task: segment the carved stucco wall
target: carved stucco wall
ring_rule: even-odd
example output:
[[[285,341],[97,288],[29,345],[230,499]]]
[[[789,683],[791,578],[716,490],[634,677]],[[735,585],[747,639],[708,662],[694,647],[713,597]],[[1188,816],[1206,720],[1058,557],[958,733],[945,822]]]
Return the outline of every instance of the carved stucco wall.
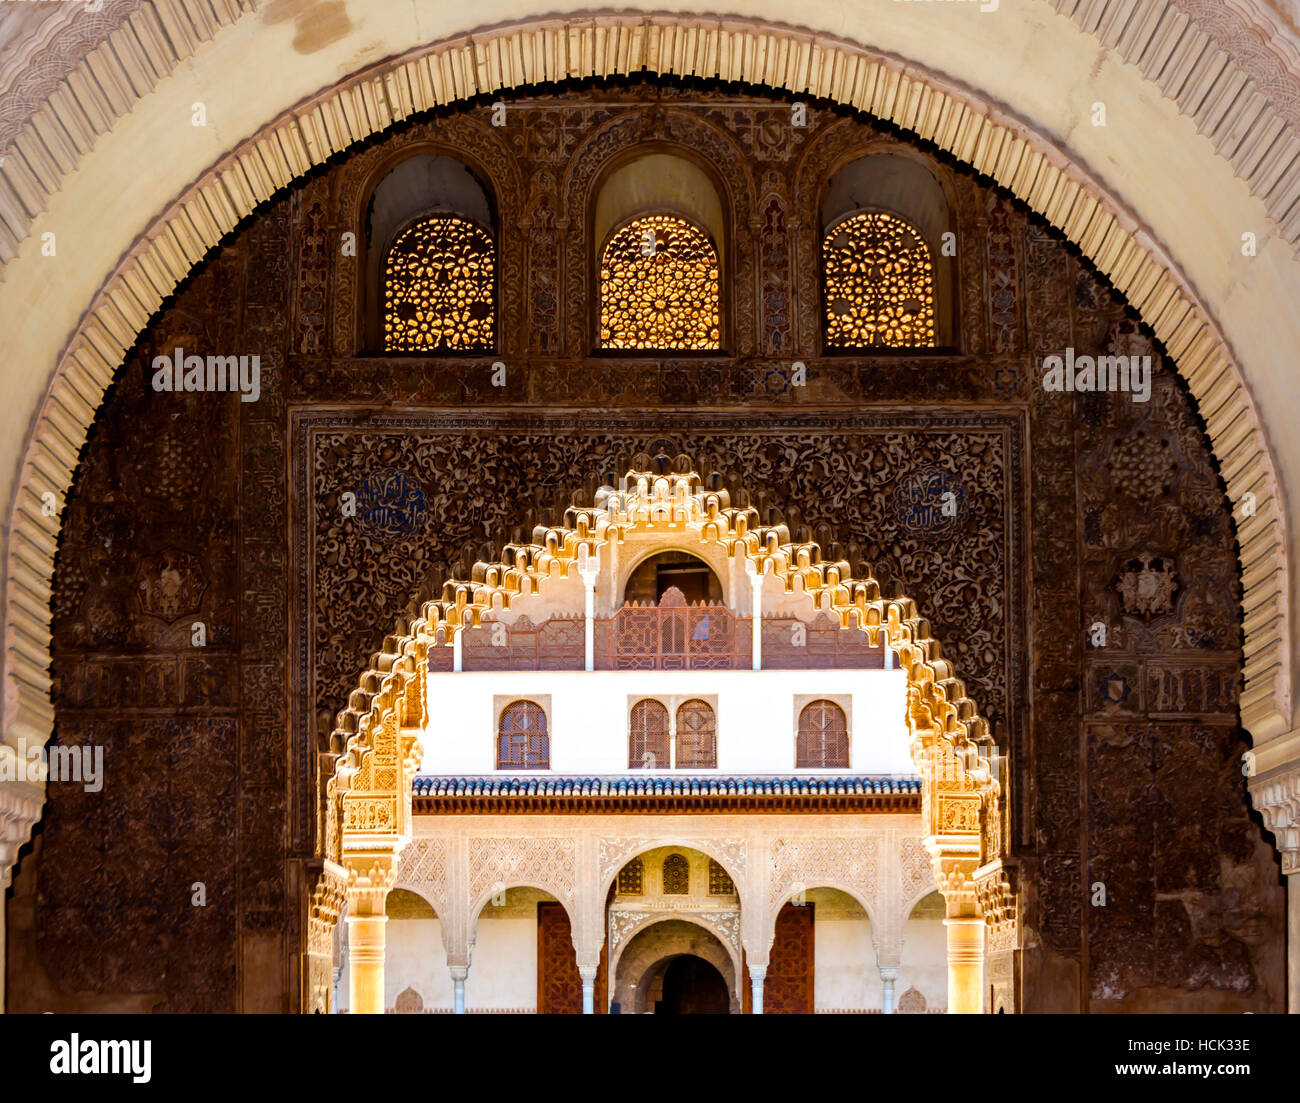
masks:
[[[99,799],[56,786],[37,854],[23,863],[10,916],[14,1008],[293,1006],[302,885],[315,843],[314,780],[334,711],[393,617],[486,543],[500,544],[637,449],[689,454],[906,587],[920,603],[1011,757],[1013,838],[1026,904],[1025,1007],[1081,1007],[1093,999],[1267,1011],[1279,1007],[1281,904],[1274,859],[1245,807],[1235,723],[1239,637],[1229,515],[1203,435],[1183,389],[1159,359],[1152,402],[1049,395],[1036,386],[1031,349],[1151,346],[1099,280],[1044,227],[998,193],[936,161],[953,186],[961,237],[982,244],[962,256],[963,355],[913,362],[815,359],[808,388],[793,388],[782,364],[719,359],[603,362],[527,355],[502,390],[479,362],[354,360],[333,350],[336,322],[316,305],[339,296],[345,268],[325,244],[345,226],[357,168],[348,161],[269,207],[194,279],[152,328],[101,416],[70,502],[54,603],[59,739],[104,743],[110,771],[136,753],[169,763],[168,799]],[[667,112],[685,138],[716,132],[758,194],[756,347],[779,333],[798,350],[812,297],[790,278],[801,202],[796,165],[820,167],[878,133],[816,111],[804,140],[778,158],[743,110],[702,106]],[[498,158],[504,226],[558,204],[566,162],[612,126],[611,108],[545,100]],[[261,349],[262,401],[190,394],[162,404],[148,388],[148,356],[177,345]],[[208,932],[188,943],[188,970],[163,969],[156,909],[178,905],[162,888],[219,853],[228,909],[184,918]],[[338,521],[337,496],[374,469],[406,469],[423,490],[424,509],[396,534]],[[907,495],[930,484],[960,488],[970,509],[950,525],[917,525]],[[530,253],[514,271],[521,303],[541,302],[560,257],[530,230]],[[486,124],[453,117],[389,140],[400,147],[450,130],[467,150],[500,142]],[[1124,574],[1159,573],[1172,608],[1126,607]],[[527,406],[579,398],[609,412],[542,422]],[[138,813],[166,844],[139,848],[113,826]],[[1111,888],[1107,911],[1090,908],[1080,889],[1084,868]],[[95,970],[62,977],[58,965],[95,942]],[[1117,632],[1105,653],[1089,648],[1086,628],[1100,617]],[[100,908],[110,907],[121,938],[105,950],[95,935]],[[185,629],[197,617],[209,625],[209,646],[197,657]],[[1141,832],[1123,812],[1130,796],[1150,809]],[[1173,957],[1156,951],[1169,931],[1188,948]],[[1132,460],[1137,439],[1149,440],[1154,467]],[[393,400],[418,408],[377,416],[370,407]],[[215,741],[222,753],[195,759],[186,748]]]
[[[1057,156],[1031,132],[999,134],[995,110],[972,129],[974,115],[948,112],[944,94],[889,77],[864,100],[943,144],[952,143],[1066,227],[1135,298],[1181,358],[1205,412],[1235,498],[1255,492],[1262,509],[1241,525],[1247,588],[1248,673],[1245,716],[1259,739],[1284,733],[1291,723],[1283,511],[1252,401],[1190,291],[1205,300],[1245,364],[1266,422],[1286,405],[1285,381],[1267,373],[1268,344],[1280,340],[1294,261],[1267,247],[1251,265],[1238,263],[1240,227],[1255,225],[1260,210],[1237,194],[1233,174],[1264,173],[1252,186],[1284,221],[1295,216],[1288,180],[1295,139],[1267,113],[1274,102],[1286,113],[1288,45],[1244,5],[1199,4],[1061,3],[1093,37],[1040,3],[1017,4],[1014,17],[982,16],[973,5],[929,8],[881,2],[828,15],[821,32],[855,37],[987,93],[1048,133],[1069,135],[1064,145],[1079,171],[1072,182],[1047,163]],[[77,48],[68,45],[14,101],[11,119],[21,120],[55,74],[67,71],[66,87],[56,83],[40,140],[14,138],[17,152],[7,165],[7,199],[77,241],[80,265],[45,265],[29,236],[12,262],[24,270],[3,306],[27,315],[39,301],[50,325],[23,331],[15,362],[49,363],[61,338],[58,310],[73,320],[109,266],[86,258],[122,256],[139,220],[87,217],[104,193],[117,194],[123,210],[152,211],[220,155],[218,128],[190,128],[164,165],[108,190],[120,144],[111,120],[128,113],[133,134],[175,132],[175,105],[205,98],[229,134],[255,131],[274,95],[286,105],[321,88],[366,58],[400,54],[408,44],[439,39],[438,26],[413,25],[406,5],[333,5],[330,16],[277,4],[243,19],[233,4],[217,15],[179,3],[121,5],[132,24],[87,57],[91,82],[64,67]],[[52,534],[28,516],[46,488],[61,497],[78,439],[117,356],[154,304],[237,215],[329,148],[346,143],[429,97],[545,73],[548,66],[618,69],[653,39],[667,50],[652,61],[677,70],[743,75],[757,64],[766,80],[833,96],[848,93],[848,75],[899,73],[892,59],[874,69],[837,61],[838,43],[772,32],[757,39],[706,20],[669,43],[660,23],[547,25],[529,38],[481,38],[469,53],[450,51],[410,87],[377,77],[277,133],[211,178],[166,231],[128,264],[62,377],[37,432],[15,518],[23,537],[10,551],[10,641],[6,706],[9,731],[41,736],[49,719],[42,703],[43,613],[23,596],[43,590]],[[269,75],[254,106],[214,74],[235,57]],[[1162,181],[1197,179],[1218,219],[1186,218],[1184,190],[1171,197]],[[1126,107],[1103,128],[1076,125],[1097,86]],[[1081,168],[1090,165],[1118,201],[1103,218]],[[10,446],[21,440],[25,403],[10,403]],[[1170,101],[1141,96],[1143,73],[1169,90]],[[1000,63],[1019,49],[1043,62],[1032,70]],[[108,27],[86,23],[84,46],[95,46]],[[1164,248],[1172,249],[1178,271],[1161,276]],[[1280,439],[1282,470],[1295,470],[1286,439]],[[1213,144],[1187,140],[1195,124]],[[190,64],[172,71],[173,61],[197,50]],[[481,49],[474,72],[459,66]],[[277,62],[259,66],[262,48]],[[1240,72],[1220,46],[1240,57]]]

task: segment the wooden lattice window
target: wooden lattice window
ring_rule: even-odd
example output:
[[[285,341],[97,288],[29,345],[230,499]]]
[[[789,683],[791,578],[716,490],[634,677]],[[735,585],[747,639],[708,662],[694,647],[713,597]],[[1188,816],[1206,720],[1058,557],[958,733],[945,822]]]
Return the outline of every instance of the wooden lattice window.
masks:
[[[825,339],[827,348],[934,347],[936,343],[934,275],[929,248],[916,230],[906,221],[884,212],[865,212],[851,216],[833,227],[825,236],[822,249],[825,281]]]
[[[622,867],[618,875],[617,884],[617,893],[625,895],[641,895],[643,891],[643,864],[641,858],[634,858]]]
[[[476,223],[456,215],[438,213],[410,225],[397,236],[388,250],[384,265],[383,346],[386,351],[490,351],[494,344],[495,249],[490,234]]]
[[[844,710],[830,700],[817,700],[807,705],[800,714],[797,742],[797,768],[849,768],[848,728]]]
[[[713,244],[703,230],[678,216],[652,215],[636,219],[614,232],[603,250],[600,271],[600,344],[605,349],[676,350],[716,350],[720,348],[720,304],[718,255]]]
[[[676,755],[675,764],[677,768],[716,768],[717,762],[716,745],[717,740],[716,717],[713,709],[704,701],[696,699],[687,702],[678,709],[676,725]]]
[[[715,860],[710,859],[709,870],[709,895],[734,895],[736,891],[733,880],[722,865]]]
[[[645,769],[667,769],[671,766],[669,744],[669,714],[664,705],[655,700],[642,700],[631,709],[629,743],[629,767]]]
[[[684,895],[689,893],[689,864],[686,858],[679,854],[672,854],[665,859],[663,865],[663,894]]]
[[[546,714],[542,707],[531,701],[517,701],[506,706],[502,711],[499,722],[497,764],[497,769],[549,769],[549,739]]]

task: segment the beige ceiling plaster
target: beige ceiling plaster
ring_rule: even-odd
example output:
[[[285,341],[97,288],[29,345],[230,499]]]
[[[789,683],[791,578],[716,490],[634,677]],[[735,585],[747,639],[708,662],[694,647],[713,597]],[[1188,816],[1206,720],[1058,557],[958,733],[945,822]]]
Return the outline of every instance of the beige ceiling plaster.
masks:
[[[807,8],[822,33],[871,44],[871,52],[777,29],[788,8],[771,0],[715,4],[738,20],[720,35],[714,19],[668,18],[648,25],[617,16],[566,29],[557,18],[519,35],[479,32],[476,47],[428,48],[463,31],[454,12],[393,3],[330,0],[330,35],[303,36],[312,3],[277,5],[274,21],[246,16],[216,32],[97,141],[53,196],[9,266],[0,307],[7,399],[0,417],[0,471],[10,494],[34,411],[40,410],[15,499],[6,596],[6,734],[47,735],[48,595],[56,526],[39,511],[45,490],[61,504],[84,433],[115,365],[160,299],[235,219],[316,160],[421,105],[441,81],[444,99],[509,82],[641,66],[651,45],[674,43],[672,55],[648,57],[654,69],[752,79],[850,101],[911,127],[981,167],[1065,228],[1134,301],[1175,353],[1199,400],[1234,498],[1256,492],[1259,515],[1240,526],[1246,579],[1247,685],[1242,714],[1259,741],[1290,728],[1291,652],[1286,626],[1285,524],[1254,412],[1235,365],[1196,307],[1204,303],[1241,362],[1275,446],[1284,484],[1300,478],[1300,443],[1294,439],[1289,372],[1279,350],[1297,348],[1299,270],[1261,204],[1170,99],[1040,0],[1005,0],[990,14],[971,4],[855,0]],[[431,57],[356,80],[317,105],[305,101],[370,64],[418,50]],[[212,175],[207,168],[298,102],[306,105]],[[939,87],[981,89],[968,110],[946,99]],[[522,14],[522,5],[509,0],[480,9],[495,20]],[[1260,256],[1242,258],[1239,235],[1247,229],[1260,234]],[[1107,127],[1090,126],[1091,105],[1099,98],[1110,103]],[[205,103],[209,126],[190,125],[191,104]],[[57,256],[40,255],[45,232],[57,233]],[[93,317],[82,313],[117,267]],[[765,35],[740,17],[771,21]],[[61,368],[43,405],[51,364]],[[1063,177],[1068,157],[1080,170]],[[676,24],[703,25],[676,35]]]

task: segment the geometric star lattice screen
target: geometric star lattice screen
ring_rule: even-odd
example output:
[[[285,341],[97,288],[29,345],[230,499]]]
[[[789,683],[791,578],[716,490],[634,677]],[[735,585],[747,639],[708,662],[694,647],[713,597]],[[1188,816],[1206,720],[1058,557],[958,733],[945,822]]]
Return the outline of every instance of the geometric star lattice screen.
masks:
[[[401,231],[386,256],[384,275],[383,346],[385,351],[491,351],[494,343],[495,250],[490,235],[477,224],[455,215],[438,213],[427,217]]]
[[[933,272],[928,246],[910,224],[893,215],[881,212],[863,212],[846,219],[827,232],[822,248],[825,284],[825,343],[828,348],[908,347],[935,347],[935,318]]]
[[[705,232],[686,220],[669,214],[640,217],[618,230],[605,245],[600,268],[600,344],[607,349],[676,350],[718,350],[720,346],[719,270],[717,252]]]

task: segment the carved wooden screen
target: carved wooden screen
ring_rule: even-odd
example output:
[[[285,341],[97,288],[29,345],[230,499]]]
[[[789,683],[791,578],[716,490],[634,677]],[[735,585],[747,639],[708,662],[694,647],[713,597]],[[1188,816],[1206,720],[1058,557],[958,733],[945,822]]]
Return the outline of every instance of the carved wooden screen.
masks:
[[[542,1014],[582,1014],[582,990],[570,920],[562,905],[555,902],[538,903],[537,986],[537,1013]],[[596,1014],[605,1014],[608,1008],[606,947],[602,945],[595,983],[594,1008]]]
[[[617,882],[617,892],[621,895],[641,895],[643,891],[643,864],[641,858],[634,858],[623,866],[618,875]]]
[[[497,769],[549,769],[549,738],[545,711],[532,701],[518,701],[510,704],[502,711],[499,723]]]
[[[607,349],[674,350],[717,350],[720,346],[719,270],[715,246],[701,229],[678,216],[652,215],[636,219],[614,233],[603,250],[600,272],[601,317],[600,344]]]
[[[384,263],[383,310],[383,339],[385,351],[490,351],[494,344],[495,249],[489,233],[470,220],[450,214],[430,215],[403,230],[391,244]]]
[[[818,700],[807,705],[800,714],[797,742],[797,755],[796,766],[800,768],[849,768],[849,756],[847,723],[844,711],[832,701]]]
[[[814,932],[814,905],[795,906],[787,904],[778,912],[763,993],[765,1014],[810,1014],[814,1013],[815,961]]]
[[[709,866],[709,895],[734,895],[736,891],[734,882],[723,866],[714,859],[710,859]]]
[[[616,669],[730,669],[743,667],[748,656],[739,654],[735,617],[720,603],[688,606],[680,590],[673,587],[666,591],[657,606],[629,604],[619,609],[614,618],[614,665]]]
[[[683,855],[673,854],[665,858],[662,871],[663,881],[663,894],[668,895],[684,895],[689,893],[689,863]]]
[[[908,347],[933,347],[935,343],[935,296],[931,257],[926,243],[909,223],[889,213],[864,212],[843,220],[827,233],[822,248],[825,280],[825,339],[827,348]]]
[[[669,718],[667,710],[659,701],[648,700],[638,702],[631,710],[629,742],[629,768],[667,769],[671,766],[669,743]]]
[[[676,725],[676,747],[675,766],[680,769],[716,769],[717,761],[716,734],[716,717],[714,711],[706,702],[697,699],[686,702],[678,709]]]

